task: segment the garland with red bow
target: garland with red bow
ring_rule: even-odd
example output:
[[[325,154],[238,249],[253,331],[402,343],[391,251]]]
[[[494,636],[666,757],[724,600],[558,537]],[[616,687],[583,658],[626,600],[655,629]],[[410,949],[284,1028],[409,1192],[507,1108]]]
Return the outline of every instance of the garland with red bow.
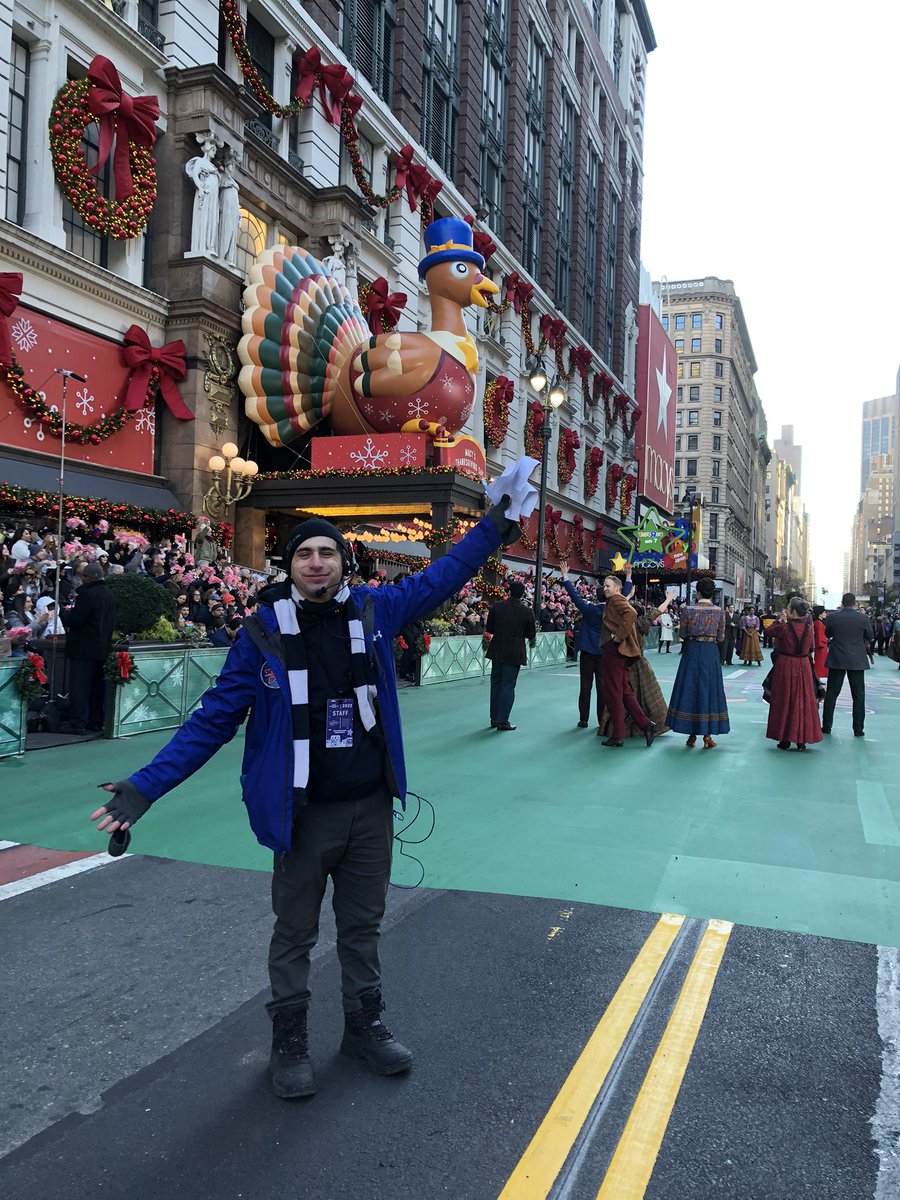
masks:
[[[110,652],[104,664],[104,676],[108,681],[117,686],[121,686],[129,682],[140,673],[134,659],[127,650],[114,651]]]
[[[33,418],[40,422],[45,431],[58,438],[63,434],[63,415],[49,406],[37,390],[27,383],[24,370],[13,354],[9,363],[0,362],[0,379],[8,385],[19,405]],[[98,445],[120,431],[135,416],[135,412],[120,408],[104,416],[92,425],[84,425],[70,421],[65,421],[65,436],[67,441],[82,445]],[[151,380],[147,385],[147,389],[140,407],[152,407],[155,401],[157,384]]]
[[[485,439],[492,447],[499,448],[505,439],[509,428],[509,415],[510,405],[514,395],[514,382],[507,377],[501,376],[489,382],[485,390],[483,401],[483,415]]]
[[[158,391],[175,418],[179,420],[195,420],[194,416],[187,407],[178,389],[176,381],[184,380],[187,372],[186,349],[183,341],[177,340],[154,349],[146,332],[134,323],[125,332],[123,358],[132,373],[128,382],[123,405],[128,412],[134,412],[145,406],[145,399],[151,388]]]
[[[561,546],[558,539],[558,533],[562,515],[560,510],[553,510],[549,503],[545,508],[545,525],[547,533],[547,541],[550,549],[558,560],[567,560],[572,549],[575,535],[575,528],[574,524],[570,527],[566,544]]]
[[[597,550],[606,548],[602,525],[598,522],[589,539],[589,550],[585,550],[584,541],[586,530],[584,526],[583,519],[579,514],[574,514],[573,523],[575,527],[574,536],[575,551],[582,566],[592,570],[594,566],[594,556]]]
[[[388,281],[383,277],[378,277],[371,284],[363,283],[359,289],[359,297],[360,309],[366,317],[371,332],[375,335],[390,333],[399,321],[401,311],[407,306],[408,294],[399,292],[390,292]]]
[[[604,458],[604,449],[594,446],[586,456],[584,464],[584,487],[585,497],[589,499],[595,495],[599,484],[599,476]]]
[[[45,664],[42,656],[36,653],[28,652],[23,663],[14,676],[14,685],[19,696],[26,703],[45,695],[44,688],[48,681],[44,668]]]
[[[625,475],[621,483],[620,504],[621,515],[623,519],[627,519],[630,512],[632,500],[637,484],[637,480],[635,476],[631,475]]]
[[[623,430],[625,434],[626,439],[632,439],[635,433],[636,427],[643,414],[641,406],[635,405],[631,412],[631,418],[629,423],[627,410],[623,410],[622,417]]]
[[[559,440],[557,454],[557,461],[558,481],[561,487],[567,485],[570,481],[574,473],[576,465],[576,450],[580,448],[580,439],[578,433],[573,429],[564,429]]]
[[[156,96],[132,97],[123,92],[116,67],[101,55],[93,59],[85,79],[69,81],[57,93],[49,118],[50,148],[54,174],[67,200],[90,228],[104,236],[126,241],[143,233],[157,195],[155,164],[151,151],[155,141],[159,107]],[[99,127],[98,164],[89,169],[82,145],[84,129],[95,120]],[[101,196],[94,178],[112,156],[116,201]]]
[[[530,403],[527,410],[524,431],[525,454],[540,461],[542,457],[542,434],[544,418],[543,408],[539,401],[535,400]]]
[[[606,497],[606,508],[607,512],[612,510],[617,498],[621,481],[624,474],[624,469],[618,462],[608,465],[605,485]]]

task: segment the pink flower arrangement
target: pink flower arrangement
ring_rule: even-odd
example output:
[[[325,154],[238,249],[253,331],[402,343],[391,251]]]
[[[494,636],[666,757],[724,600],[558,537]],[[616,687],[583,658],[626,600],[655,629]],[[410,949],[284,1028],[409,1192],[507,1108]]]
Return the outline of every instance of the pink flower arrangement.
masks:
[[[150,543],[148,539],[142,535],[133,531],[123,530],[116,530],[113,536],[116,541],[126,544],[133,543],[135,548],[145,551],[149,547]]]
[[[72,531],[87,528],[86,523],[83,519],[76,517],[71,517],[66,520],[66,528]]]

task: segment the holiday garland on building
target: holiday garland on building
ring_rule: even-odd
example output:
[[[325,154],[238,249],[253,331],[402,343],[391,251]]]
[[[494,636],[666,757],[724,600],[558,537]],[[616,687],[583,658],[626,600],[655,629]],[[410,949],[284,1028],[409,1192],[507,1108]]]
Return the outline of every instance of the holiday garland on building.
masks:
[[[594,446],[586,455],[584,465],[584,491],[586,500],[592,498],[596,493],[599,483],[600,470],[604,460],[604,452],[602,448]]]
[[[558,443],[557,456],[558,481],[560,486],[564,486],[568,484],[574,474],[576,463],[576,450],[580,448],[580,439],[578,433],[572,429],[566,429],[561,432]]]
[[[524,430],[524,446],[526,455],[537,460],[542,460],[542,434],[544,418],[544,413],[540,401],[535,400],[530,403],[527,409]]]
[[[627,519],[630,512],[632,500],[637,484],[637,480],[635,476],[626,474],[622,480],[620,498],[620,505],[621,515],[623,519]]]
[[[503,375],[487,383],[483,400],[483,416],[485,440],[495,448],[499,448],[505,439],[509,428],[509,418],[510,406],[514,396],[514,385],[512,380]]]
[[[63,514],[65,518],[78,517],[91,526],[101,519],[116,523],[125,523],[163,535],[171,536],[177,533],[188,533],[201,522],[211,526],[213,540],[226,547],[230,547],[233,536],[233,527],[225,522],[213,521],[171,508],[167,510],[108,501],[103,499],[65,496],[63,500]],[[57,492],[35,490],[9,484],[0,484],[0,511],[20,512],[33,516],[44,515],[56,517],[59,511],[59,500]]]
[[[86,78],[67,82],[56,95],[49,118],[50,151],[54,174],[67,200],[90,228],[105,237],[125,241],[143,233],[157,196],[156,164],[151,152],[156,136],[155,123],[160,114],[156,97],[129,97],[123,93],[115,66],[99,55],[91,63]],[[114,137],[117,143],[113,159],[116,200],[110,200],[99,192],[95,176],[111,156]],[[94,168],[88,167],[83,144],[84,130],[95,121],[100,129],[98,161]]]
[[[620,484],[624,473],[624,469],[619,463],[613,463],[608,466],[607,471],[605,488],[606,494],[606,511],[611,512],[616,502],[618,496]]]
[[[66,441],[82,445],[98,445],[119,432],[137,415],[120,407],[89,426],[62,419],[62,413],[49,406],[41,394],[27,383],[23,367],[12,353],[10,363],[0,362],[0,379],[9,386],[17,402],[31,418],[37,420],[47,432],[58,438],[62,437],[64,427]],[[143,407],[148,408],[154,404],[158,385],[158,377],[149,381]]]

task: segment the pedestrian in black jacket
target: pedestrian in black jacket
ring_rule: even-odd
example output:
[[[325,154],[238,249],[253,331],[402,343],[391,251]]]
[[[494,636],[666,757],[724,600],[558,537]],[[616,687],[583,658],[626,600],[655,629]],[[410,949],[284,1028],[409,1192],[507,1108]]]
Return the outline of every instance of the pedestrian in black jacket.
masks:
[[[69,682],[69,719],[60,726],[61,732],[76,733],[102,729],[105,685],[103,666],[111,648],[116,612],[116,601],[106,585],[102,566],[97,562],[86,565],[74,606],[61,614],[66,631],[66,654]]]
[[[488,614],[486,632],[492,636],[487,655],[492,664],[490,706],[491,727],[501,731],[511,731],[515,729],[509,720],[515,696],[515,688],[520,667],[527,664],[526,638],[534,646],[536,642],[536,628],[533,610],[522,603],[525,590],[522,582],[514,580],[509,583],[509,598],[492,606]]]
[[[874,651],[874,637],[871,623],[866,615],[856,608],[856,596],[849,592],[843,595],[841,608],[829,614],[825,623],[825,634],[829,643],[826,664],[828,670],[827,689],[823,707],[822,726],[823,733],[831,734],[835,706],[846,676],[849,681],[852,699],[852,724],[854,736],[864,737],[865,703],[865,670],[869,669]]]

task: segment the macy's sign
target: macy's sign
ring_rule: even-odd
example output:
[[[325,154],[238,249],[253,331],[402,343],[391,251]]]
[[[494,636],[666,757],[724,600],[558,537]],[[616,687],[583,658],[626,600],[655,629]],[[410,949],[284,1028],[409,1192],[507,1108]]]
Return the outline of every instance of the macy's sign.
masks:
[[[653,487],[664,500],[663,502],[667,508],[671,509],[673,494],[674,468],[673,464],[665,459],[648,443],[645,448],[643,489],[645,496],[649,487]]]

